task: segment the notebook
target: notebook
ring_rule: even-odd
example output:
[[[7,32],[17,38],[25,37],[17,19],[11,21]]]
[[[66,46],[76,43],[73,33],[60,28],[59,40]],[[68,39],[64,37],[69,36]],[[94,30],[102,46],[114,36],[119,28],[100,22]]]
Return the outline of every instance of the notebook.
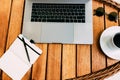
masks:
[[[21,34],[20,34],[11,45],[7,51],[1,56],[3,57],[0,57],[0,69],[4,71],[6,74],[12,78],[12,80],[22,80],[23,77],[35,62],[39,57],[42,53],[42,50],[40,49],[32,43],[26,38]]]
[[[37,43],[55,43],[72,44],[91,44],[93,43],[93,39],[92,16],[92,0],[26,0],[25,3],[24,18],[23,23],[22,34],[26,36],[28,38],[33,40]]]

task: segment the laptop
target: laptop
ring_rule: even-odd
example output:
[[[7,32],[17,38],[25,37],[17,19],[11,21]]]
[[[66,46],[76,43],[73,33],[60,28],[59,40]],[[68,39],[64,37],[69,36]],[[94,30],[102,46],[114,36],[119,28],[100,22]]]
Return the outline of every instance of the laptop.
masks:
[[[25,3],[24,18],[23,23],[22,34],[26,37],[33,40],[37,43],[55,43],[72,44],[92,44],[93,42],[93,33],[92,16],[92,0],[26,0]]]

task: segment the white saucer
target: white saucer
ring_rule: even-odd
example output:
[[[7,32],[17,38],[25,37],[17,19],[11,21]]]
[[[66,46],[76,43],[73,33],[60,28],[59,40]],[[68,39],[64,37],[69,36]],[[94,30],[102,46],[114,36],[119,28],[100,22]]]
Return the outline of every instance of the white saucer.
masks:
[[[102,34],[100,38],[100,44],[101,48],[106,55],[111,58],[118,60],[120,60],[120,48],[116,47],[112,42],[112,38],[116,33],[120,32],[120,27],[116,26],[112,26],[114,27],[107,28]]]

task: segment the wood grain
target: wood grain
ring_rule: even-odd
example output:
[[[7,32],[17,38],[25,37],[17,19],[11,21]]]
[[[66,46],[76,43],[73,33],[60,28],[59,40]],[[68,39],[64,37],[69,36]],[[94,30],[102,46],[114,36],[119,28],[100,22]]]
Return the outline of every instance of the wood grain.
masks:
[[[0,13],[0,34],[1,32],[0,37],[0,58],[2,56],[5,50],[6,44],[7,33],[9,26],[8,28],[9,24],[9,20],[10,16],[9,18],[10,14],[11,4],[11,0],[0,0],[0,6],[1,4]],[[0,69],[0,79],[2,79],[2,74],[1,76],[2,72]]]
[[[45,74],[46,70],[47,65],[46,67],[47,53],[47,44],[37,44],[37,45],[42,51],[42,55],[40,55],[40,56],[33,66],[32,75],[32,80],[45,80],[45,75],[46,73]]]
[[[36,62],[33,66],[26,74],[23,78],[22,80],[62,80],[75,77],[80,76],[87,74],[91,72],[94,72],[104,68],[117,62],[116,60],[113,60],[105,56],[100,48],[99,41],[100,36],[104,29],[116,25],[120,25],[120,20],[118,21],[117,22],[117,23],[109,21],[107,18],[107,16],[104,17],[104,16],[101,17],[93,16],[93,25],[94,37],[94,41],[93,45],[82,45],[58,44],[36,44],[38,47],[42,49],[43,53]],[[15,39],[16,39],[17,35],[21,33],[22,19],[23,14],[24,0],[0,0],[0,4],[2,7],[0,10],[0,33],[1,31],[0,38],[1,42],[0,43],[0,57],[4,53],[5,49],[6,51]],[[93,0],[93,10],[99,7],[103,7],[103,4]],[[106,6],[105,5],[105,10],[108,14],[109,13],[116,10],[110,7]],[[9,78],[3,71],[2,78],[2,80],[11,80],[10,76]],[[10,14],[10,9],[11,11],[11,17]],[[11,6],[11,2],[12,4],[12,9]],[[120,11],[119,14],[120,16]],[[9,31],[8,29],[9,27]],[[1,70],[0,72],[1,74]],[[1,80],[1,76],[0,78]]]
[[[8,49],[11,44],[16,38],[19,33],[20,33],[21,29],[22,18],[23,10],[23,6],[24,0],[13,0],[12,7],[11,15],[10,20],[10,24],[8,34],[7,42],[6,49]],[[8,75],[7,76],[4,72],[2,78],[4,80],[11,80],[10,76],[9,78]],[[9,0],[7,0],[6,4],[7,3],[8,3]]]
[[[120,11],[118,11],[118,24],[120,27]]]
[[[96,16],[93,16],[93,23],[94,37],[94,42],[92,46],[92,72],[97,71],[106,67],[106,62],[105,64],[106,60],[105,57],[101,50],[100,49],[99,40],[100,36],[104,29],[104,16],[100,17]],[[96,1],[93,1],[93,10],[97,9],[99,7],[103,7],[103,4]]]
[[[91,63],[90,50],[90,45],[77,45],[77,76],[81,76],[87,74],[91,72],[91,64],[90,61]]]
[[[6,41],[7,33],[9,24],[9,20],[10,16],[9,18],[10,15],[11,3],[13,1],[9,0],[0,0],[0,6],[1,4],[0,13],[0,34],[1,32],[0,37],[0,55],[1,57],[3,53],[4,53]]]
[[[48,60],[47,71],[47,75],[46,79],[49,80],[60,80],[60,77],[61,73],[60,75],[61,69],[61,44],[49,44],[48,53]]]
[[[8,32],[8,36],[7,40],[8,38],[7,43],[7,48],[5,49],[9,49],[8,48],[16,38],[18,35],[18,34],[22,33],[21,32],[22,18],[23,14],[24,0],[13,0],[12,9],[10,23],[10,27]]]
[[[0,80],[2,80],[2,71],[0,69]]]
[[[118,19],[117,22],[112,21],[108,20],[108,16],[106,15],[105,19],[106,27],[105,25],[106,29],[112,26],[118,26]],[[108,15],[110,12],[117,12],[118,14],[118,11],[111,7],[107,6],[105,6],[105,10]],[[117,62],[117,60],[114,60],[110,58],[107,58],[107,66],[109,66]]]
[[[63,80],[66,79],[75,77],[76,75],[75,76],[76,72],[75,73],[76,69],[75,71],[76,67],[76,45],[71,45],[65,44],[64,46],[63,44],[63,48],[62,61],[62,78]]]

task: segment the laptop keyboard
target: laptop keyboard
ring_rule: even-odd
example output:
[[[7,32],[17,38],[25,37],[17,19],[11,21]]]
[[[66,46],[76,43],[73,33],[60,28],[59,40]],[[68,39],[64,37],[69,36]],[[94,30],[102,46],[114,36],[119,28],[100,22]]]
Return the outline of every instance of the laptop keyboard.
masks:
[[[61,22],[76,23],[85,23],[85,4],[54,4],[38,3],[34,3],[33,2],[32,7],[31,22]]]

